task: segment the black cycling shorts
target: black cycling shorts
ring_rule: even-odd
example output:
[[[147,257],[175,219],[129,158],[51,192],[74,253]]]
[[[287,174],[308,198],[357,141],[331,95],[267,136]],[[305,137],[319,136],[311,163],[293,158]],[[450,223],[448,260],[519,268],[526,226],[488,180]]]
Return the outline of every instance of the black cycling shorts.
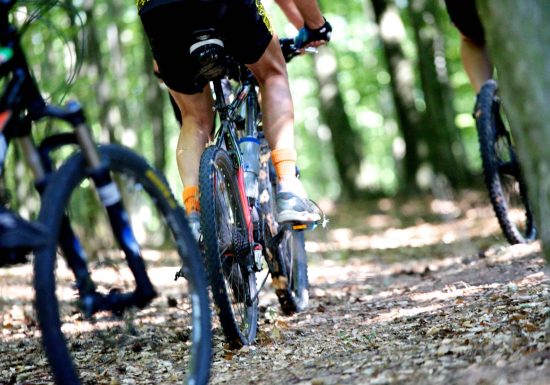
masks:
[[[272,38],[273,34],[270,23],[259,0],[150,0],[139,10],[140,17],[151,46],[153,56],[157,62],[162,79],[170,89],[186,94],[196,94],[203,90],[195,84],[189,49],[193,43],[192,32],[203,29],[214,28],[223,40],[226,51],[237,59],[248,65],[257,62],[263,54]]]
[[[446,6],[451,20],[456,27],[462,34],[475,43],[479,45],[485,45],[485,37],[484,30],[478,15],[475,2],[477,0],[445,0]]]

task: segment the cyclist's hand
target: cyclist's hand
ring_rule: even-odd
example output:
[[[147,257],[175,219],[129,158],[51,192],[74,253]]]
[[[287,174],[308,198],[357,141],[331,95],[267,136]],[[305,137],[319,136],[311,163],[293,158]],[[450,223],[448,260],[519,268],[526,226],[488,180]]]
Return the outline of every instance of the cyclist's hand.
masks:
[[[330,41],[331,37],[332,29],[331,25],[325,18],[325,23],[320,28],[316,29],[311,29],[306,25],[299,30],[298,34],[295,39],[295,44],[297,48],[301,49],[309,46],[313,46],[315,47],[326,43]]]

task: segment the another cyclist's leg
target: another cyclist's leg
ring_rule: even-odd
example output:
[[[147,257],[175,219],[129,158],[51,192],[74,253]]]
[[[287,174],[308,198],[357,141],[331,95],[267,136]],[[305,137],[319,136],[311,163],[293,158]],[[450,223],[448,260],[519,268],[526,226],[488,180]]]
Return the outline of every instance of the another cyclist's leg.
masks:
[[[486,49],[485,42],[485,36],[483,27],[476,9],[475,0],[445,0],[447,10],[451,20],[460,33],[461,37],[460,50],[463,65],[472,86],[477,94],[484,83],[492,77],[493,68]]]
[[[460,51],[464,69],[476,94],[478,94],[483,84],[492,77],[493,68],[485,45],[480,45],[462,34],[461,36]]]
[[[181,111],[182,118],[182,125],[177,145],[176,156],[178,168],[182,182],[184,186],[183,197],[182,197],[188,218],[189,224],[196,239],[198,239],[200,234],[200,210],[198,190],[198,175],[201,156],[208,141],[212,130],[213,118],[213,101],[209,86],[206,86],[202,92],[194,95],[188,95],[170,90],[172,96]]]
[[[257,62],[248,65],[259,83],[262,100],[263,125],[266,138],[272,151],[272,159],[278,178],[277,206],[279,222],[315,222],[321,219],[315,206],[307,199],[307,195],[300,180],[296,176],[296,160],[297,156],[294,144],[294,112],[292,98],[290,92],[286,67],[277,36],[274,35],[263,54]]]

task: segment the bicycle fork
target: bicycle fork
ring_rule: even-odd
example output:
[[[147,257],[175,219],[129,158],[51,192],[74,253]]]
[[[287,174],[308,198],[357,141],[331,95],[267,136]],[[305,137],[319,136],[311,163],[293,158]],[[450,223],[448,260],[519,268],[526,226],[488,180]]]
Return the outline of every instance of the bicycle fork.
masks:
[[[133,293],[121,293],[113,291],[107,295],[98,293],[87,266],[87,257],[76,235],[71,227],[69,217],[65,214],[62,220],[58,241],[69,266],[75,275],[82,310],[88,318],[97,311],[105,310],[120,314],[127,308],[135,305],[141,308],[147,305],[157,294],[147,274],[145,264],[141,256],[140,248],[131,228],[126,211],[123,205],[119,189],[112,179],[108,165],[102,162],[81,108],[77,103],[71,103],[62,118],[72,124],[74,128],[74,134],[60,134],[49,137],[42,142],[40,152],[35,146],[30,136],[21,138],[22,149],[35,177],[35,185],[41,195],[48,182],[48,176],[53,170],[49,156],[49,152],[56,148],[68,144],[79,144],[81,148],[89,170],[89,174],[96,187],[101,201],[107,212],[113,232],[119,246],[124,252],[126,260],[136,282],[136,287]]]
[[[102,299],[95,310],[111,310],[119,313],[130,306],[135,305],[140,308],[145,307],[157,294],[147,274],[145,263],[141,255],[141,250],[132,230],[127,213],[123,205],[120,192],[118,187],[111,177],[108,165],[102,162],[95,144],[91,136],[90,130],[83,118],[75,128],[76,138],[82,149],[83,154],[90,169],[89,173],[97,189],[101,201],[107,212],[114,235],[119,245],[124,252],[129,267],[136,281],[136,290],[131,293],[121,293],[111,292],[107,297]]]

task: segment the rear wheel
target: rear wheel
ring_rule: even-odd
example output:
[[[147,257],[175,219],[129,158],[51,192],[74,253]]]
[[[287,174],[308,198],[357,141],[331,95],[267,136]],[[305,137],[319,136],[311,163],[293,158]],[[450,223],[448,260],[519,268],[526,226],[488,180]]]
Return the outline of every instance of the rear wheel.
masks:
[[[275,218],[276,206],[275,202],[276,182],[275,170],[270,160],[261,165],[265,172],[260,173],[260,204],[265,235],[266,245],[270,248],[271,256],[266,256],[272,277],[272,283],[284,314],[291,314],[302,311],[307,307],[309,300],[309,294],[307,258],[305,247],[304,231],[293,231],[290,225],[279,225]],[[269,152],[267,146],[263,146],[263,152]],[[267,155],[262,159],[270,159]]]
[[[145,160],[131,151],[120,146],[111,145],[100,147],[99,154],[108,167],[122,199],[130,226],[123,237],[133,237],[132,249],[148,263],[146,272],[158,293],[164,294],[149,304],[148,309],[135,314],[130,313],[125,322],[120,322],[121,313],[132,305],[142,307],[149,302],[136,299],[134,272],[129,269],[123,252],[115,242],[109,221],[94,191],[83,154],[74,155],[53,175],[43,196],[43,204],[39,218],[51,231],[53,241],[37,252],[35,259],[35,276],[36,304],[45,350],[57,384],[80,384],[76,366],[82,378],[92,378],[91,382],[97,382],[97,368],[91,362],[105,362],[105,370],[116,370],[131,364],[132,354],[121,354],[127,349],[134,352],[147,349],[147,344],[170,339],[171,334],[182,336],[174,340],[178,345],[180,361],[173,365],[184,373],[185,384],[204,384],[208,382],[211,353],[211,332],[206,278],[199,251],[186,222],[183,209],[177,205],[164,178],[147,164]],[[117,315],[100,314],[92,320],[75,313],[75,297],[74,282],[68,266],[76,276],[79,295],[77,305],[84,312],[109,309]],[[56,239],[60,240],[65,257],[81,255],[88,258],[65,263],[56,259]],[[185,279],[173,284],[174,274],[182,264]],[[162,368],[151,368],[151,378],[162,379]],[[74,242],[66,242],[68,230],[74,232]],[[114,306],[114,298],[125,299]],[[64,217],[72,221],[69,230]],[[167,262],[172,262],[173,268],[165,269]],[[168,377],[162,382],[173,382]],[[103,343],[104,349],[97,349]]]
[[[295,231],[285,228],[283,237],[276,254],[279,269],[278,273],[273,274],[274,285],[278,299],[285,314],[291,314],[302,311],[307,307],[309,299],[309,295],[307,263],[307,255],[305,249],[304,233]]]
[[[527,188],[513,144],[507,120],[497,95],[497,84],[494,80],[490,80],[483,85],[478,96],[475,115],[483,167],[484,179],[489,192],[490,199],[501,228],[506,238],[511,244],[526,243],[535,239],[536,233],[532,213],[527,194]]]
[[[247,225],[245,211],[249,208],[244,206],[236,175],[237,171],[227,152],[214,146],[206,149],[201,158],[199,177],[201,213],[201,228],[213,298],[225,336],[230,345],[237,348],[253,342],[257,331],[258,307],[256,280],[253,268],[253,248],[249,241],[249,229]]]

